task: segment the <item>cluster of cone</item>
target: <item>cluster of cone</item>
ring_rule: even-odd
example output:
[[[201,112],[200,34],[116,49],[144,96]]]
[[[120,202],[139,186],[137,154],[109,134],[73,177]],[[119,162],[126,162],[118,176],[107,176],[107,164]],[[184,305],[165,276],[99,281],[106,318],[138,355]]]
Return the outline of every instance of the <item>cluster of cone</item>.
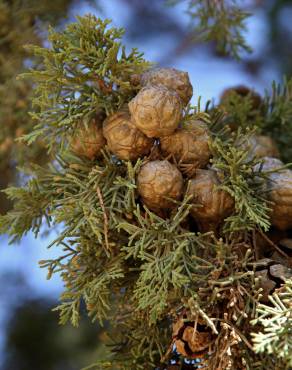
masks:
[[[192,213],[199,225],[205,225],[206,221],[211,224],[219,222],[233,210],[233,201],[227,193],[221,190],[214,190],[219,181],[216,172],[207,167],[211,155],[208,142],[211,138],[207,125],[199,120],[192,120],[182,123],[184,109],[192,97],[193,89],[187,73],[171,68],[162,68],[149,71],[140,76],[136,76],[140,89],[135,97],[119,111],[103,120],[95,118],[86,128],[82,128],[76,134],[71,142],[71,147],[74,152],[92,159],[99,156],[102,148],[106,144],[111,153],[121,160],[134,160],[147,157],[137,177],[137,189],[143,203],[151,210],[158,213],[172,209],[182,198],[185,191],[193,196],[193,202],[202,206],[193,208]],[[193,178],[184,179],[184,165],[189,165],[196,170]],[[149,155],[154,149],[158,149],[159,154],[154,161]],[[185,180],[191,180],[188,188]]]
[[[138,175],[137,180],[138,192],[144,204],[153,211],[161,214],[161,211],[173,208],[186,191],[192,198],[193,203],[200,206],[193,207],[191,212],[200,230],[213,229],[226,217],[232,212],[235,203],[229,194],[217,188],[220,181],[218,174],[208,163],[211,155],[209,147],[211,136],[206,124],[199,120],[184,120],[183,114],[184,108],[189,102],[192,96],[193,90],[187,73],[171,68],[159,68],[147,72],[140,76],[135,76],[136,84],[140,87],[137,95],[119,111],[107,117],[102,114],[97,115],[86,127],[83,125],[71,141],[71,147],[74,152],[92,159],[99,156],[102,149],[106,144],[111,153],[121,160],[130,160],[134,161],[140,158],[147,158]],[[269,176],[268,182],[270,198],[272,202],[272,223],[281,230],[292,227],[292,172],[288,169]],[[266,136],[255,135],[250,138],[249,144],[251,156],[263,157],[264,164],[262,170],[269,170],[269,163],[279,156],[278,151],[272,139]],[[244,87],[239,87],[234,89],[226,90],[222,97],[223,102],[234,91],[241,95],[251,94],[253,104],[255,109],[261,102],[261,97]],[[192,176],[186,175],[183,169],[190,164],[192,168]],[[150,154],[155,147],[159,153],[155,160],[151,160]],[[281,161],[277,159],[276,166],[282,166]]]

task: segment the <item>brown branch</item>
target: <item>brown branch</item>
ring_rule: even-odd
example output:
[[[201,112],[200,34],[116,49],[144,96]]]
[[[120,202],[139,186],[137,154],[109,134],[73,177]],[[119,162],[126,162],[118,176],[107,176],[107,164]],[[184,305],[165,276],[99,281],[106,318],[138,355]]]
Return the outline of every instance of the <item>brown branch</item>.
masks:
[[[260,230],[259,231],[259,232],[264,239],[274,248],[283,256],[289,260],[290,260],[290,257],[283,251],[271,240]]]
[[[255,230],[253,230],[252,235],[252,241],[254,248],[255,254],[255,258],[257,262],[259,259],[259,252],[257,243],[256,239],[256,235]]]

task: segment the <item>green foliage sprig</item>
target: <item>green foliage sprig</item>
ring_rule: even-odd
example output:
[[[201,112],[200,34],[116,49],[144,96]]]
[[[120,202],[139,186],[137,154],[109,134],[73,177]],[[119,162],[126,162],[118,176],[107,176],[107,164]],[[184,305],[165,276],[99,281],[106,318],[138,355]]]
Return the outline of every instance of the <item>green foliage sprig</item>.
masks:
[[[246,26],[245,22],[250,15],[251,14],[238,6],[239,1],[213,0],[190,0],[188,4],[188,13],[192,20],[192,27],[195,40],[214,41],[216,42],[217,50],[221,53],[230,55],[236,59],[240,59],[242,52],[251,52],[251,49],[247,43],[244,36],[244,32],[246,32]],[[169,1],[170,4],[181,2],[185,0],[175,0],[173,1]]]
[[[257,308],[257,318],[252,322],[255,324],[260,324],[263,329],[256,333],[252,333],[255,351],[259,353],[275,354],[282,369],[290,369],[292,366],[292,304],[291,306],[292,298],[292,281],[288,279],[282,287],[282,288],[269,297],[271,305],[259,304]]]
[[[225,125],[230,125],[231,128],[239,129],[240,128],[244,131],[251,129],[255,130],[258,132],[262,131],[262,127],[264,126],[264,118],[262,112],[261,105],[255,109],[252,95],[248,94],[245,96],[240,95],[235,91],[230,91],[227,96],[223,97],[223,101],[220,102],[221,109],[225,112],[225,117],[224,121]]]
[[[51,45],[50,49],[34,46],[27,48],[40,58],[45,68],[39,71],[33,70],[23,76],[37,83],[33,104],[39,111],[32,114],[33,118],[37,123],[33,132],[25,136],[25,141],[31,143],[41,136],[46,138],[50,152],[56,143],[62,146],[66,139],[66,135],[70,134],[76,127],[81,118],[85,121],[90,119],[97,111],[104,110],[108,113],[112,113],[122,106],[132,96],[135,89],[130,83],[132,75],[141,73],[151,65],[144,60],[141,53],[134,48],[130,53],[126,53],[125,47],[120,43],[124,30],[113,27],[109,28],[110,21],[98,19],[90,15],[84,18],[78,17],[76,23],[68,25],[64,32],[56,32],[51,29],[48,38]]]
[[[272,93],[266,93],[265,106],[265,115],[263,129],[264,132],[272,137],[278,145],[282,157],[285,162],[292,162],[292,90],[292,79],[284,78],[283,83],[279,83],[273,82],[272,87]]]
[[[270,228],[269,213],[270,209],[266,199],[262,192],[264,180],[263,174],[255,170],[257,165],[262,161],[255,159],[249,151],[249,138],[250,134],[244,135],[240,129],[229,141],[224,141],[218,137],[214,139],[211,145],[214,156],[212,160],[213,166],[221,172],[223,181],[220,187],[229,193],[235,201],[235,213],[226,219],[224,229],[228,233],[234,233],[245,230],[249,231],[259,227],[266,231]]]
[[[111,280],[121,276],[121,262],[122,254],[111,260],[107,259],[114,253],[112,249],[117,247],[124,239],[122,234],[120,240],[115,241],[118,235],[111,236],[112,231],[116,228],[123,212],[129,212],[129,200],[133,191],[132,176],[135,176],[138,164],[134,170],[129,163],[128,167],[117,166],[105,155],[103,166],[99,165],[93,168],[90,162],[86,163],[75,157],[58,158],[57,162],[48,169],[43,169],[37,166],[34,167],[36,177],[28,182],[26,189],[11,188],[7,193],[10,198],[16,200],[16,207],[11,212],[1,218],[0,224],[1,232],[13,236],[12,241],[21,237],[31,229],[38,235],[44,217],[51,223],[64,223],[64,229],[49,246],[58,245],[63,248],[64,254],[61,258],[47,261],[42,261],[41,266],[48,268],[49,272],[48,277],[55,273],[62,272],[63,279],[68,282],[68,290],[63,296],[65,303],[58,308],[61,312],[61,323],[70,319],[76,326],[78,322],[80,299],[86,297],[85,301],[100,310],[94,314],[98,319],[105,318],[106,297],[111,295],[110,285]],[[74,249],[75,244],[84,245],[85,257],[81,252],[81,258],[86,268],[73,268],[73,258],[79,256],[80,249]],[[21,214],[25,217],[26,222],[21,222]],[[100,300],[98,304],[91,304],[96,299]],[[121,174],[124,178],[123,184],[119,179]],[[102,193],[102,204],[98,195]],[[104,210],[109,214],[106,220]],[[128,181],[125,173],[129,173]],[[93,269],[88,269],[91,264]]]
[[[206,245],[206,236],[196,234],[184,229],[181,225],[183,221],[187,216],[191,207],[185,199],[179,207],[177,212],[170,219],[166,220],[162,219],[146,209],[146,212],[143,218],[138,207],[134,214],[137,217],[138,225],[123,222],[119,225],[119,229],[124,229],[129,235],[129,243],[123,249],[127,254],[127,258],[132,257],[139,262],[141,272],[133,292],[134,298],[138,302],[137,310],[149,310],[150,318],[150,322],[155,323],[168,308],[168,303],[171,297],[175,300],[182,294],[192,290],[193,279],[196,270],[199,278],[198,272],[200,263],[190,257],[197,254],[199,249]]]
[[[221,124],[228,125],[236,131],[239,127],[244,131],[252,129],[259,134],[271,136],[276,143],[281,155],[281,159],[285,162],[292,162],[292,138],[291,134],[292,130],[291,126],[292,116],[292,79],[284,78],[282,83],[272,82],[271,91],[266,91],[265,97],[262,102],[258,107],[253,107],[253,102],[252,91],[248,94],[244,96],[235,91],[229,91],[227,96],[223,96],[220,103],[220,108],[224,113],[224,118]],[[260,96],[257,97],[260,103]]]

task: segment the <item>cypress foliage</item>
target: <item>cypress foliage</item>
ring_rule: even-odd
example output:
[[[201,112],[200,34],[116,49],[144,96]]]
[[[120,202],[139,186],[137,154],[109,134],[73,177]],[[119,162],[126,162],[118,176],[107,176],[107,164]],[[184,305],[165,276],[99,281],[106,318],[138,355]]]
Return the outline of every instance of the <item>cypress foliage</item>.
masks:
[[[62,252],[59,258],[39,262],[41,267],[48,269],[48,278],[58,272],[64,281],[64,291],[56,308],[60,315],[60,324],[69,322],[78,327],[81,302],[85,303],[89,317],[94,321],[109,323],[108,336],[109,351],[104,358],[87,369],[185,369],[189,368],[226,369],[289,369],[291,365],[291,305],[288,298],[291,293],[291,260],[286,249],[281,249],[274,240],[271,213],[273,206],[267,191],[268,176],[276,176],[287,170],[284,164],[265,170],[264,159],[251,152],[250,141],[255,134],[268,132],[281,145],[279,149],[285,153],[284,160],[291,160],[283,145],[289,146],[289,112],[291,108],[289,81],[282,87],[274,87],[273,94],[254,107],[251,92],[244,95],[230,93],[217,107],[209,103],[204,107],[188,105],[183,109],[182,122],[186,126],[192,121],[205,123],[210,133],[210,150],[213,156],[207,167],[217,171],[220,181],[215,191],[225,191],[234,201],[234,210],[215,226],[201,230],[191,217],[194,205],[192,196],[185,195],[182,199],[173,201],[173,206],[168,213],[152,211],[144,205],[139,196],[137,177],[142,166],[150,160],[160,158],[158,139],[148,156],[134,161],[119,160],[105,145],[100,156],[92,161],[73,153],[69,140],[82,128],[86,129],[98,112],[108,116],[120,110],[140,91],[139,76],[152,67],[135,48],[128,53],[121,41],[123,30],[111,27],[110,22],[88,15],[67,26],[64,32],[57,32],[51,29],[49,34],[50,48],[30,47],[41,61],[41,68],[31,70],[23,76],[36,85],[32,116],[36,123],[34,129],[23,137],[22,141],[33,144],[40,139],[44,141],[53,159],[45,166],[33,165],[27,170],[30,177],[24,188],[8,188],[5,193],[15,204],[12,210],[0,218],[0,232],[9,234],[13,242],[32,230],[37,237],[42,226],[52,228],[61,225],[62,229],[49,247],[59,248]],[[259,273],[268,270],[275,279],[274,293],[269,302],[263,303],[264,288],[259,284]],[[279,252],[286,272],[276,275],[273,258],[267,261],[267,252]],[[195,174],[188,166],[184,167],[169,158],[186,174],[185,187],[191,186],[187,179]],[[191,349],[197,332],[208,342],[195,350]],[[185,337],[190,327],[192,331],[193,339]]]
[[[191,24],[193,31],[193,36],[195,41],[210,41],[215,42],[218,52],[224,55],[229,55],[236,59],[240,59],[242,52],[251,52],[252,50],[245,40],[246,25],[246,21],[250,16],[251,14],[242,8],[240,2],[236,0],[232,1],[222,0],[188,0],[188,8],[187,12],[191,19]],[[183,3],[186,0],[168,0],[169,4]]]

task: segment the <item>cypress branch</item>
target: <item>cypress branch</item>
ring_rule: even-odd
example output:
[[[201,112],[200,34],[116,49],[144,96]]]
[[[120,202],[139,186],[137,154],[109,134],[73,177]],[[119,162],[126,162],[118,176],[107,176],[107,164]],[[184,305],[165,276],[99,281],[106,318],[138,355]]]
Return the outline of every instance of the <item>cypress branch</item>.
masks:
[[[120,109],[134,97],[142,87],[144,75],[139,84],[132,84],[133,76],[141,75],[151,65],[135,50],[127,54],[121,44],[122,29],[109,28],[109,21],[103,21],[92,16],[81,17],[63,32],[50,31],[51,49],[33,47],[34,52],[41,58],[44,66],[25,75],[36,82],[35,111],[31,114],[38,122],[35,128],[24,140],[31,142],[42,137],[53,156],[47,166],[33,166],[28,182],[23,188],[11,188],[5,192],[15,201],[14,210],[0,218],[0,232],[9,234],[12,241],[19,239],[31,229],[37,236],[44,221],[50,229],[62,224],[62,230],[49,246],[60,249],[61,255],[57,258],[39,262],[42,267],[48,269],[48,278],[58,272],[64,281],[64,291],[57,309],[62,325],[68,321],[77,327],[83,303],[91,320],[107,325],[110,338],[107,357],[90,368],[150,369],[165,369],[173,359],[184,369],[188,358],[201,357],[199,366],[205,366],[209,369],[271,368],[286,361],[291,347],[285,336],[290,328],[284,334],[279,331],[270,343],[254,350],[250,342],[251,323],[253,319],[265,333],[265,314],[276,313],[271,307],[260,305],[261,294],[257,284],[256,274],[263,263],[259,260],[256,236],[268,234],[270,223],[270,205],[263,187],[268,177],[277,170],[262,171],[263,162],[250,155],[249,141],[253,122],[261,131],[264,111],[256,110],[252,119],[248,112],[250,105],[249,96],[241,108],[236,98],[215,108],[208,103],[205,111],[201,111],[200,98],[197,107],[188,106],[181,111],[183,128],[195,123],[207,132],[213,160],[200,171],[216,172],[219,190],[229,193],[235,204],[233,213],[219,224],[218,230],[210,229],[205,233],[199,232],[199,219],[193,216],[194,209],[202,207],[195,194],[180,196],[190,189],[189,177],[196,179],[196,171],[182,175],[178,169],[181,163],[170,155],[166,158],[162,154],[158,139],[151,141],[148,156],[130,161],[122,160],[106,146],[91,161],[85,156],[75,154],[70,139],[79,129],[89,127],[92,118],[101,111],[107,117]],[[159,189],[152,187],[153,197],[165,186],[164,181],[172,186],[159,199],[169,204],[165,209],[156,210],[151,205],[147,207],[140,191],[138,178],[142,168],[157,159],[173,171],[158,181]],[[271,300],[280,318],[286,317],[286,291]],[[176,98],[174,109],[180,108],[180,101],[173,91],[157,85],[152,93],[159,90],[161,99]],[[208,339],[207,347],[194,352],[190,347],[197,334]],[[229,115],[238,118],[239,126],[233,133],[225,127]],[[177,184],[170,182],[175,177],[182,182],[179,195],[173,198],[169,195]],[[275,106],[269,114],[273,118],[286,98],[275,99]],[[221,203],[214,203],[211,193],[211,206],[222,207]],[[276,347],[282,351],[280,357],[274,354]],[[134,130],[128,117],[126,123]],[[185,339],[191,329],[192,337]],[[154,120],[151,114],[147,119]]]
[[[36,126],[32,133],[27,135],[23,138],[27,143],[31,143],[41,136],[46,139],[50,152],[57,143],[62,147],[66,141],[66,136],[70,135],[81,119],[86,122],[99,110],[105,110],[107,114],[114,112],[132,97],[135,89],[129,82],[132,75],[140,73],[150,67],[150,63],[146,62],[136,48],[127,54],[125,48],[120,41],[124,31],[113,27],[109,28],[110,21],[98,19],[94,16],[90,15],[84,18],[77,16],[77,22],[68,25],[65,31],[60,33],[50,29],[48,39],[51,44],[51,49],[34,46],[27,46],[27,49],[41,59],[44,66],[43,70],[36,70],[23,74],[24,78],[32,80],[37,83],[33,104],[38,110],[31,115],[36,122]]]
[[[234,1],[230,2],[225,0],[218,1],[214,0],[202,1],[204,0],[190,0],[188,3],[188,13],[191,19],[191,28],[192,26],[195,41],[216,41],[217,50],[221,53],[230,55],[236,59],[240,59],[242,52],[251,52],[252,50],[246,42],[244,35],[246,31],[246,20],[250,17],[250,13],[241,8],[238,4],[238,1]],[[185,0],[169,0],[168,4],[176,4]]]

